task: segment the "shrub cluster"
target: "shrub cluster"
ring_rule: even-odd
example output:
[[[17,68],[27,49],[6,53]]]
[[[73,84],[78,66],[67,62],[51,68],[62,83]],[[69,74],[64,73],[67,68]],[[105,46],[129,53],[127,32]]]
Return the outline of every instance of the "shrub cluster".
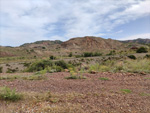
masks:
[[[138,48],[136,52],[139,53],[147,53],[148,52],[147,48],[143,47],[140,47],[139,50]]]
[[[82,57],[90,57],[97,56],[101,56],[102,54],[103,53],[96,52],[92,53],[94,52],[84,52],[82,55]]]
[[[40,60],[42,61],[38,61],[31,64],[25,71],[30,72],[35,72],[43,70],[47,70],[46,71],[51,73],[54,72],[60,72],[64,70],[65,69],[67,69],[73,65],[69,64],[68,64],[62,60],[60,61],[54,61],[56,62],[49,60]]]

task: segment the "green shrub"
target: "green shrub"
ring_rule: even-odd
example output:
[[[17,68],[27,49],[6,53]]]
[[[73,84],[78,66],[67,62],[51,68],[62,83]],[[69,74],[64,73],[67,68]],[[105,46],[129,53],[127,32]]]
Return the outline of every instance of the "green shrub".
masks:
[[[94,55],[92,56],[101,56],[102,54],[103,53],[96,52],[92,54]]]
[[[42,47],[42,49],[47,49],[44,47]]]
[[[73,55],[71,51],[68,56],[68,57],[72,57]]]
[[[148,54],[146,54],[144,58],[150,59],[150,55]]]
[[[107,54],[105,54],[109,56],[110,55],[115,55],[117,53],[115,52],[117,51],[113,50],[111,51]]]
[[[25,71],[30,72],[34,72],[43,70],[47,67],[49,66],[53,66],[53,62],[49,60],[40,60],[42,61],[38,61],[31,64]]]
[[[131,59],[134,59],[135,61],[136,57],[134,55],[131,55],[127,56]]]
[[[3,67],[0,67],[0,73],[2,73]]]
[[[63,69],[67,69],[67,63],[62,60],[58,61],[56,61],[55,64],[57,66],[59,66],[63,68]]]
[[[85,57],[90,57],[97,56],[101,56],[102,54],[103,53],[95,52],[96,53],[90,52],[84,52],[82,56]]]
[[[69,64],[68,64],[62,60],[61,61],[57,61],[53,62],[55,61],[45,60],[40,60],[42,61],[35,62],[30,65],[25,71],[30,72],[35,72],[39,71],[48,70],[46,71],[51,73],[52,72],[59,72],[63,71],[63,70],[68,68],[69,67],[73,65]]]
[[[139,50],[138,48],[136,52],[139,53],[147,53],[148,52],[147,48],[143,47],[140,47]]]
[[[22,99],[22,95],[17,93],[16,93],[15,89],[11,90],[11,89],[7,87],[4,87],[0,89],[0,100],[13,101],[17,101],[21,99]]]
[[[56,57],[52,55],[51,57],[50,55],[50,60],[55,60],[56,58]]]

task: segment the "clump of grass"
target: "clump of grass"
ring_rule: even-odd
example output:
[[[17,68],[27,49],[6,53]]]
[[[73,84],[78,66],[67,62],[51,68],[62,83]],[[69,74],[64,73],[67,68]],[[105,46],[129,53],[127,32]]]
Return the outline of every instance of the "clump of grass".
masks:
[[[84,70],[82,68],[78,73],[73,70],[73,68],[69,68],[70,74],[70,76],[64,78],[67,79],[85,79],[87,78],[83,76],[83,74]]]
[[[65,77],[65,79],[86,79],[86,77],[82,76],[73,75],[71,76]]]
[[[7,87],[4,87],[0,89],[0,100],[13,101],[17,101],[21,99],[22,99],[22,95],[16,92],[14,88],[12,91],[11,89]]]
[[[24,80],[43,80],[47,79],[46,75],[30,75],[32,76],[22,77]]]
[[[34,74],[35,75],[25,76],[27,77],[22,77],[22,79],[27,80],[43,80],[47,79],[47,76],[45,75],[47,71],[46,69],[39,71]]]
[[[7,76],[0,76],[0,80],[14,80],[20,78],[20,76],[16,75],[7,75],[9,76],[5,75]]]
[[[150,93],[141,93],[140,96],[150,96]]]
[[[143,78],[146,79],[150,79],[150,78]]]
[[[105,78],[103,77],[98,79],[106,81],[110,80],[108,79],[110,78]]]
[[[128,89],[122,89],[119,91],[121,91],[126,94],[131,93],[132,93],[132,91]]]

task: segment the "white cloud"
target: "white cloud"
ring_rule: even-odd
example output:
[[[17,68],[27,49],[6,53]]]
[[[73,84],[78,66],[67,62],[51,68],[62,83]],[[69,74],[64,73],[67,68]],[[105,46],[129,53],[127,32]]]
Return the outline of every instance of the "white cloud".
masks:
[[[139,34],[131,36],[129,36],[124,38],[118,39],[121,40],[130,40],[140,38],[146,39],[146,38],[150,39],[150,33],[146,33],[144,34]]]
[[[136,19],[150,14],[150,0],[125,0],[127,1],[121,0],[104,0],[106,1],[98,0],[0,0],[0,18],[1,16],[0,25],[0,36],[1,40],[0,44],[4,45],[8,44],[15,45],[19,45],[25,42],[31,42],[36,40],[47,39],[55,39],[66,40],[73,37],[92,35],[97,36],[104,36],[108,34],[106,33],[112,31],[116,27],[122,24],[124,24]],[[119,31],[114,33],[120,33],[123,31]]]

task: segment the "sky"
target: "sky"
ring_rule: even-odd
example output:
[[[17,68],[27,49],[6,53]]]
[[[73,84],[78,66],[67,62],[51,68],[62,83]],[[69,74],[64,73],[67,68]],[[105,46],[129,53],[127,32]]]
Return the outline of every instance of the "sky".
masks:
[[[77,37],[90,36],[104,37],[105,39],[110,38],[118,40],[127,40],[139,38],[150,38],[150,0],[0,0],[0,45],[5,46],[18,46],[22,44],[27,43],[33,42],[41,40],[60,40],[65,41],[71,38]]]

